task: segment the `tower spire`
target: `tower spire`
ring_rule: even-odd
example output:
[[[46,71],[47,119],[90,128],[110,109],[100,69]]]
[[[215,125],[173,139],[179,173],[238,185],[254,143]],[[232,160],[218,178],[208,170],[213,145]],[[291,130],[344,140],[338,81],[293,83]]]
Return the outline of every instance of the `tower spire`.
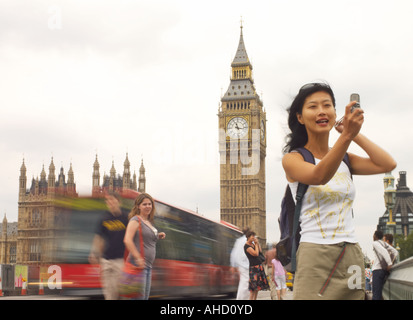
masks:
[[[128,158],[128,153],[126,153],[126,158],[124,162],[123,182],[123,188],[126,189],[130,189],[131,185],[130,165],[130,162]]]
[[[241,99],[246,100],[257,100],[260,106],[262,103],[259,96],[256,92],[252,73],[253,67],[248,57],[243,37],[243,30],[242,19],[241,21],[241,28],[239,41],[237,50],[234,58],[231,64],[231,81],[229,86],[225,94],[221,99],[222,103]]]
[[[138,191],[141,192],[145,192],[146,188],[146,184],[145,169],[143,162],[143,158],[142,157],[141,164],[139,171],[139,186]]]
[[[247,66],[251,68],[252,70],[252,66],[249,60],[245,46],[244,40],[243,37],[243,27],[242,20],[241,18],[240,35],[239,42],[236,54],[231,65],[231,67],[243,67]]]
[[[23,157],[23,162],[20,169],[19,186],[19,201],[22,201],[24,196],[26,192],[27,177],[26,176],[26,168],[24,159]]]
[[[95,161],[93,165],[92,184],[92,195],[96,195],[99,194],[100,190],[100,174],[99,170],[100,166],[97,153],[96,154]]]

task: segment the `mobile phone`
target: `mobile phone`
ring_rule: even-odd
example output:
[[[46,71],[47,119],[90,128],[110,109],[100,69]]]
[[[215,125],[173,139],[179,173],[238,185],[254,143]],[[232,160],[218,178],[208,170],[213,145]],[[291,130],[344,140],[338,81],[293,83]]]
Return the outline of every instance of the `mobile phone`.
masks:
[[[355,108],[360,108],[360,95],[356,93],[352,93],[350,97],[350,101],[357,101],[357,103],[352,107],[351,111],[352,113]]]
[[[353,112],[355,108],[360,108],[360,95],[356,93],[352,93],[350,97],[350,102],[354,101],[358,102],[353,106],[352,105],[351,112]],[[335,126],[338,127],[342,122],[344,118],[344,116],[336,122]]]

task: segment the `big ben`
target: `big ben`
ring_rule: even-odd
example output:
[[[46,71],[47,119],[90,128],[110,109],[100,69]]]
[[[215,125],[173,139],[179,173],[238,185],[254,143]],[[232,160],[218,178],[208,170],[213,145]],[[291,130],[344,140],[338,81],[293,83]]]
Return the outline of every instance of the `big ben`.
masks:
[[[266,197],[265,174],[266,140],[266,115],[262,101],[256,91],[252,73],[253,68],[246,51],[243,36],[243,29],[242,24],[237,52],[231,64],[231,75],[229,87],[222,98],[218,114],[219,122],[220,181],[220,207],[221,219],[242,228],[249,226],[255,232],[263,245],[266,241]]]

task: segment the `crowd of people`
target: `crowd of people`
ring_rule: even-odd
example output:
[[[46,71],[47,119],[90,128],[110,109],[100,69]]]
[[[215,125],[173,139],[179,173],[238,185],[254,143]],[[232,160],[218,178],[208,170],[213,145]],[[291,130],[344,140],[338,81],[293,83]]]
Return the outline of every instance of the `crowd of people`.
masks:
[[[269,290],[270,294],[271,300],[282,300],[285,296],[287,289],[286,281],[288,273],[278,259],[275,243],[266,252],[263,259],[258,258],[262,250],[254,232],[247,227],[243,231],[244,235],[237,240],[231,253],[231,265],[235,271],[239,273],[240,277],[236,300],[256,300],[259,290]],[[397,249],[393,246],[393,234],[383,234],[381,230],[376,230],[373,236],[373,251],[374,255],[372,261],[366,263],[365,270],[365,299],[379,300],[383,299],[382,293],[384,284],[390,272],[392,267],[397,261],[398,253]]]
[[[282,164],[288,184],[295,199],[299,185],[309,185],[304,195],[299,219],[300,223],[300,241],[296,256],[293,298],[298,299],[356,300],[365,299],[365,282],[360,286],[350,287],[351,273],[347,272],[350,266],[365,270],[364,257],[355,234],[354,215],[352,208],[356,193],[353,175],[370,175],[390,172],[397,166],[392,156],[360,132],[366,115],[357,101],[351,101],[345,108],[345,115],[337,121],[335,94],[327,83],[310,83],[301,87],[288,110],[288,125],[291,132],[287,135]],[[129,253],[127,260],[144,269],[146,283],[144,299],[149,297],[151,271],[157,240],[165,238],[165,233],[158,233],[151,223],[155,209],[153,199],[148,194],[141,194],[135,202],[135,206],[128,216],[121,211],[117,198],[107,195],[108,212],[97,229],[90,261],[95,262],[100,259],[105,297],[116,298],[116,279],[120,272],[125,248]],[[240,280],[237,299],[247,299],[256,300],[259,290],[276,290],[276,297],[281,299],[285,293],[285,270],[277,259],[275,248],[271,249],[264,256],[259,242],[254,231],[247,229],[241,238],[236,241],[230,263],[239,270]],[[380,232],[375,232],[373,246],[375,256],[371,270],[373,299],[382,299],[381,292],[386,276],[394,261],[390,256],[391,246],[382,240],[383,236]],[[139,222],[144,226],[142,230],[145,254],[143,258],[138,248],[139,240],[136,236]],[[314,163],[306,162],[296,149],[305,148],[313,155]],[[347,151],[352,142],[356,144],[365,152],[366,156],[360,156]],[[338,139],[330,146],[330,133],[333,128],[339,133]]]

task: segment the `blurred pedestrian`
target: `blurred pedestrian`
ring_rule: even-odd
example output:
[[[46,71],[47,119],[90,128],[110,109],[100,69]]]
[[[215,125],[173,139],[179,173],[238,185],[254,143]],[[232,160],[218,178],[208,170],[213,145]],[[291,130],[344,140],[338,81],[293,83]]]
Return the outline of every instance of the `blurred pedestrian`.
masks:
[[[396,163],[390,155],[359,132],[364,121],[364,111],[360,108],[351,109],[357,104],[354,100],[346,106],[343,120],[336,123],[335,96],[329,85],[324,83],[310,83],[302,86],[289,109],[288,124],[291,132],[287,137],[282,164],[294,198],[299,182],[309,186],[304,196],[300,217],[301,237],[297,253],[297,264],[294,282],[294,299],[364,299],[364,281],[359,279],[362,285],[349,288],[349,280],[353,274],[348,272],[349,266],[358,266],[361,275],[364,268],[364,257],[355,235],[352,206],[355,196],[355,187],[351,175],[364,175],[384,173],[394,170]],[[362,157],[346,152],[352,141],[362,148],[368,156]],[[306,162],[296,148],[305,148],[311,152],[315,159],[315,164]],[[339,136],[333,147],[329,146],[330,131],[334,128],[338,131]],[[347,153],[351,170],[343,161]]]
[[[155,213],[155,204],[151,196],[146,193],[141,193],[135,200],[134,206],[129,214],[129,222],[126,229],[126,233],[124,239],[124,243],[129,253],[127,259],[133,264],[143,269],[144,279],[144,293],[142,299],[145,300],[149,299],[151,284],[152,268],[156,255],[156,242],[160,239],[164,239],[166,236],[164,232],[159,232],[152,224]],[[139,250],[140,246],[138,233],[139,219],[141,222],[144,253],[144,257]]]
[[[267,276],[268,283],[270,288],[270,294],[271,300],[276,300],[277,296],[276,286],[273,279],[273,269],[272,260],[276,257],[276,253],[275,244],[272,244],[270,249],[265,253],[265,260],[263,264],[264,269],[265,273]]]
[[[276,253],[274,258],[271,262],[273,267],[273,280],[276,286],[277,296],[278,300],[283,300],[284,296],[285,296],[287,287],[286,282],[286,271],[279,260],[278,261],[277,256]]]
[[[373,300],[383,300],[382,293],[383,287],[392,266],[392,263],[390,255],[386,247],[389,245],[383,242],[383,232],[379,230],[376,230],[373,236],[373,247],[374,259],[373,263],[372,272],[373,281],[372,286]]]
[[[245,227],[242,231],[243,231],[243,235],[236,240],[230,256],[230,263],[232,268],[232,272],[239,272],[239,283],[238,287],[236,300],[249,300],[249,292],[248,288],[249,280],[249,261],[244,251],[244,246],[247,240],[246,234],[250,229],[249,227]]]
[[[247,257],[249,261],[249,282],[250,300],[256,300],[259,290],[268,290],[269,286],[265,272],[258,254],[262,251],[258,239],[254,236],[256,235],[254,231],[251,230],[246,233],[247,240],[244,246],[244,250]]]
[[[105,202],[108,210],[104,212],[103,216],[99,222],[96,229],[91,251],[89,255],[89,263],[94,264],[99,263],[101,268],[101,278],[103,294],[106,300],[115,300],[119,299],[118,282],[123,266],[123,262],[125,247],[123,241],[128,220],[127,212],[123,212],[120,206],[120,197],[117,193],[105,194]]]

